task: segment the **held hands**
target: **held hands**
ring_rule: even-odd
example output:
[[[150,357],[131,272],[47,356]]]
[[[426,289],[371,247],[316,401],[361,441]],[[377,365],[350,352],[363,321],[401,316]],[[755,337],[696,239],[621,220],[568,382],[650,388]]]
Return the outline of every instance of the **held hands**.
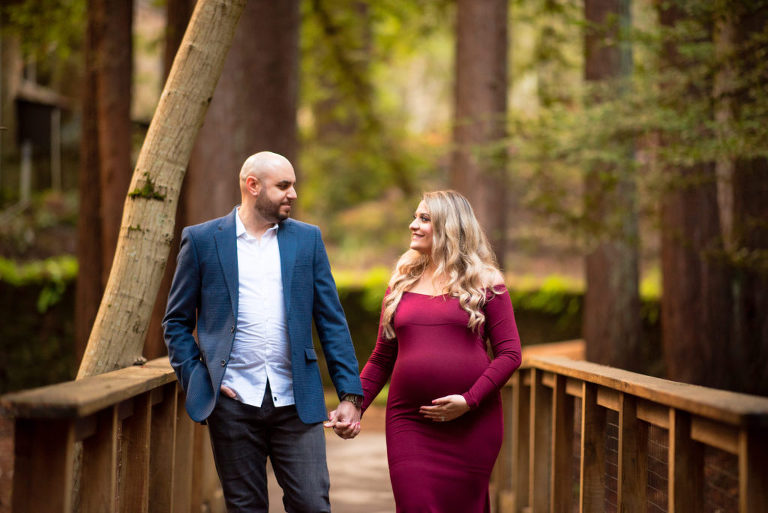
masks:
[[[437,422],[445,422],[453,420],[464,414],[470,409],[464,397],[460,395],[451,395],[439,398],[432,401],[432,406],[421,406],[419,412],[428,419]]]
[[[360,425],[361,411],[349,401],[342,401],[337,408],[329,413],[329,420],[324,423],[324,427],[333,428],[335,433],[340,437],[344,439],[352,439],[359,433],[361,429]]]

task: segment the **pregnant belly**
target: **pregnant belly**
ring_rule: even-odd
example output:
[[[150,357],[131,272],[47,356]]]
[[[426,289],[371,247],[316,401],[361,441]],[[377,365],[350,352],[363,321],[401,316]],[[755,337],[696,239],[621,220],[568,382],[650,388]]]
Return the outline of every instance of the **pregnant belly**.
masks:
[[[483,351],[465,352],[448,351],[436,352],[405,351],[399,354],[391,379],[390,394],[393,404],[408,409],[430,404],[433,399],[453,394],[461,394],[467,392],[487,367],[489,362],[486,355]]]

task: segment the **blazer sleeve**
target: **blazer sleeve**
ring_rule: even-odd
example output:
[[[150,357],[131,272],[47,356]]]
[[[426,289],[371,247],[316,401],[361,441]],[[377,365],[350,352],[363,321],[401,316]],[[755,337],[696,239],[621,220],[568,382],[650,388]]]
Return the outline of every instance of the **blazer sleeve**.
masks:
[[[200,302],[201,281],[199,261],[193,238],[187,227],[182,232],[180,248],[177,260],[177,265],[169,294],[166,311],[163,321],[165,343],[168,348],[169,359],[183,389],[187,392],[190,377],[196,368],[203,365],[200,351],[193,335],[196,326],[197,308]]]
[[[326,251],[319,229],[315,229],[315,243],[313,263],[314,269],[314,285],[313,316],[321,345],[325,356],[330,376],[338,393],[339,397],[347,393],[351,394],[362,395],[362,388],[359,376],[359,370],[354,348],[346,319],[339,298],[335,282],[332,275]]]

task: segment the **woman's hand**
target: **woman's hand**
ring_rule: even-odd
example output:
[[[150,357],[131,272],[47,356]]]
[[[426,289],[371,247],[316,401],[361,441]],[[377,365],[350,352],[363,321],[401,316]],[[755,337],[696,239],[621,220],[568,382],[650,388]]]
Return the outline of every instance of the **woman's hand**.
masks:
[[[432,401],[432,406],[421,406],[419,412],[428,419],[437,422],[444,422],[453,420],[466,413],[470,409],[464,397],[460,395],[451,395],[439,398]]]

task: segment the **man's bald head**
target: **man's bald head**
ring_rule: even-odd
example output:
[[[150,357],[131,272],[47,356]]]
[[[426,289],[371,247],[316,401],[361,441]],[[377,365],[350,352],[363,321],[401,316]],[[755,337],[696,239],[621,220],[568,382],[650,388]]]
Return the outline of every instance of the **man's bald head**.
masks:
[[[292,167],[288,159],[276,153],[268,151],[263,151],[252,155],[245,160],[240,172],[241,188],[248,176],[253,176],[263,182],[266,175],[284,166]]]

